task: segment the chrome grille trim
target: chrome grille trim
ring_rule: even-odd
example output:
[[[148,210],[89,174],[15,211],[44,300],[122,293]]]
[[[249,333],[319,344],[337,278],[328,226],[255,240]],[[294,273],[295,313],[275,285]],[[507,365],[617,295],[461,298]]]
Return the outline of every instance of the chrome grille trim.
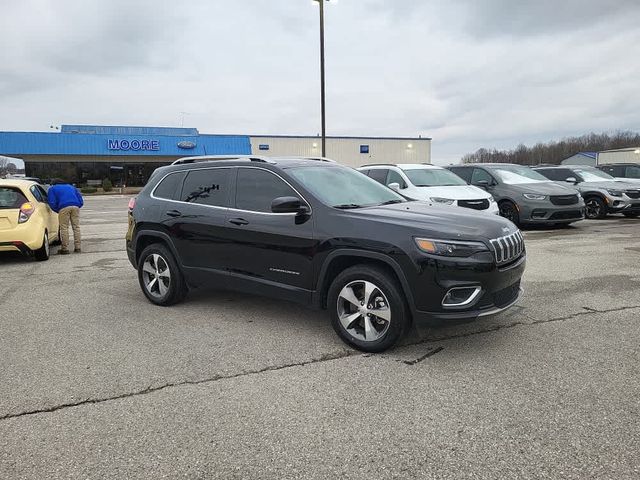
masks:
[[[497,263],[502,264],[510,262],[518,258],[524,250],[524,238],[519,230],[512,234],[494,239],[489,240],[494,251],[494,255]]]

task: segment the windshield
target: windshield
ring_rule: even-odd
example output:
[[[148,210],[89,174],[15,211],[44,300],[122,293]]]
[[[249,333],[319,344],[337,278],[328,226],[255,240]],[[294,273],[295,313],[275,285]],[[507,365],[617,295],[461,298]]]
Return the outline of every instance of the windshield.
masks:
[[[347,167],[315,167],[299,167],[288,169],[289,174],[326,205],[339,208],[355,208],[385,204],[405,202],[406,200],[401,196],[362,173]]]
[[[574,169],[574,172],[580,175],[584,182],[592,182],[613,181],[616,179],[608,174],[599,170],[595,169],[591,170],[581,169]]]
[[[492,168],[492,172],[503,182],[506,184],[524,184],[540,182],[548,182],[550,181],[539,173],[527,167],[515,166],[502,166],[500,167]]]
[[[445,186],[450,186],[467,185],[466,182],[456,175],[448,170],[439,168],[420,168],[418,169],[403,169],[403,171],[409,179],[415,186],[420,187]]]

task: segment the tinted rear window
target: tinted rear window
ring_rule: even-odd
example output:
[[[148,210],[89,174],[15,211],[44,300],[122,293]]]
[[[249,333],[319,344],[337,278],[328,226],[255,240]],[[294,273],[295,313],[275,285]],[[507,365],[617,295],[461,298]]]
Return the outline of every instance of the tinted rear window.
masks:
[[[228,207],[228,205],[231,170],[227,168],[218,168],[214,169],[203,169],[193,170],[189,172],[182,188],[181,201],[192,203],[214,206]]]
[[[0,187],[0,209],[19,209],[22,204],[28,201],[24,195],[19,189],[11,187]]]
[[[178,192],[184,178],[185,174],[184,172],[180,172],[171,174],[164,178],[156,188],[152,194],[157,198],[173,200],[177,198]]]
[[[450,168],[448,169],[461,178],[466,182],[469,183],[471,182],[472,168]]]

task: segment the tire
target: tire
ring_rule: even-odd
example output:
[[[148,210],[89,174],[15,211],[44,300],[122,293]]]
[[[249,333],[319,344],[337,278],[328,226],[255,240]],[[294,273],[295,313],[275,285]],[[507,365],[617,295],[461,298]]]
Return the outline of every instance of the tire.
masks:
[[[598,197],[592,196],[585,199],[585,218],[590,219],[601,219],[606,217],[607,213],[606,206],[602,199]]]
[[[343,271],[335,278],[328,291],[328,309],[332,325],[339,337],[347,344],[359,350],[373,353],[385,351],[394,345],[408,329],[410,322],[410,314],[404,294],[396,279],[384,270],[375,266],[357,265]],[[362,303],[367,293],[371,303]]]
[[[143,250],[139,258],[138,267],[138,277],[140,286],[143,292],[149,301],[160,306],[168,306],[181,302],[186,295],[187,290],[183,275],[173,255],[165,245],[157,243],[148,246]]]
[[[623,215],[628,218],[637,218],[640,214],[639,212],[623,212]]]
[[[45,230],[43,238],[43,242],[42,246],[38,249],[34,251],[34,258],[38,261],[45,261],[49,259],[50,255],[50,247],[48,234],[46,230]]]
[[[513,202],[509,201],[504,201],[499,204],[499,212],[501,216],[513,222],[516,226],[520,226],[520,219],[518,210],[516,206]]]

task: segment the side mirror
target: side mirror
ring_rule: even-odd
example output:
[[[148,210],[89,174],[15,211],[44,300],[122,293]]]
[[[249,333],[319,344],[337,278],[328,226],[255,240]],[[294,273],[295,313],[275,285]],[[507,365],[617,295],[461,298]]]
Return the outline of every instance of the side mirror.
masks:
[[[391,182],[393,183],[388,184],[388,187],[393,190],[397,192],[399,191],[401,187],[399,183],[395,182]]]
[[[574,177],[569,177],[565,179],[565,182],[569,183],[574,184],[574,185],[578,183],[577,179]]]
[[[297,197],[278,197],[273,200],[271,206],[271,211],[274,213],[288,213],[305,214],[309,212],[309,208]]]
[[[490,182],[487,180],[478,180],[480,181],[476,181],[473,185],[486,189],[490,186]]]

